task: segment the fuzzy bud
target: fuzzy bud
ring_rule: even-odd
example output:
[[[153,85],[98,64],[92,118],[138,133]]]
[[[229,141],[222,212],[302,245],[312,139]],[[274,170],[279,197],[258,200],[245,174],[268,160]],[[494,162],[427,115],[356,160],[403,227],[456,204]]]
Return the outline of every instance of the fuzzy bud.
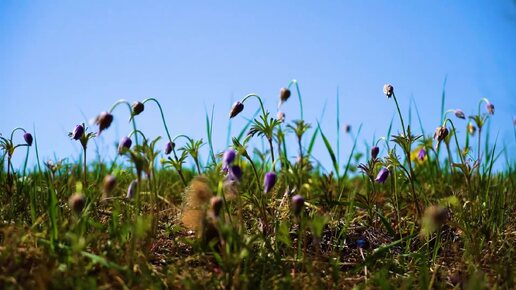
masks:
[[[104,179],[103,184],[104,193],[107,194],[111,193],[115,187],[116,185],[116,180],[114,176],[110,175],[106,175]]]
[[[303,209],[305,200],[304,199],[301,195],[294,195],[292,198],[292,209],[295,216],[299,216],[301,213]]]
[[[375,180],[378,183],[382,183],[383,185],[387,179],[390,173],[388,169],[384,167],[379,171],[377,176]]]
[[[394,91],[394,90],[393,86],[389,84],[385,84],[383,88],[383,91],[385,95],[389,98],[393,95]]]
[[[81,124],[74,126],[74,130],[68,135],[74,140],[78,140],[83,136],[84,132],[84,126]]]
[[[495,108],[493,104],[489,102],[487,102],[486,107],[487,110],[490,115],[494,115]]]
[[[459,109],[455,109],[457,110],[454,110],[454,113],[456,117],[461,119],[465,119],[465,115],[463,111]]]
[[[29,133],[28,132],[24,134],[23,137],[25,141],[28,146],[31,146],[33,142],[33,136]]]
[[[434,135],[434,139],[435,139],[439,142],[440,142],[445,139],[448,135],[449,132],[447,128],[443,126],[439,126],[441,127],[437,127],[435,132]]]
[[[264,191],[265,193],[269,193],[275,185],[277,177],[275,172],[269,172],[265,174],[264,181]]]
[[[240,181],[242,177],[242,170],[239,165],[234,165],[229,168],[229,179],[236,181]]]
[[[77,215],[81,214],[82,210],[83,210],[86,203],[86,200],[83,194],[81,193],[75,193],[69,197],[69,206],[76,215]]]
[[[291,96],[291,92],[288,88],[284,88],[284,87],[280,89],[280,102],[283,103],[287,101],[290,97]]]
[[[372,159],[376,159],[379,153],[379,147],[377,146],[375,146],[371,148],[371,157]]]
[[[225,170],[228,169],[229,165],[233,162],[236,156],[236,154],[235,150],[232,149],[228,149],[224,152],[223,157],[223,167]]]
[[[230,112],[229,117],[232,118],[236,116],[241,112],[242,112],[244,108],[244,104],[239,101],[238,101],[233,104],[233,105]]]
[[[138,115],[144,111],[144,104],[141,102],[137,101],[132,104],[132,115],[134,116]]]
[[[96,118],[95,123],[99,126],[99,130],[98,134],[100,135],[102,131],[109,128],[113,120],[113,115],[107,112],[103,112]]]
[[[282,123],[285,122],[285,118],[286,116],[284,112],[279,111],[277,112],[277,116],[276,118],[278,121]]]
[[[476,131],[476,127],[470,122],[469,124],[468,122],[467,130],[469,134],[473,136],[474,135]]]
[[[418,154],[418,159],[422,161],[425,159],[426,155],[426,150],[423,148],[421,148]]]
[[[164,153],[167,155],[169,155],[175,147],[175,143],[173,142],[167,142],[166,147],[165,145]]]
[[[121,155],[127,151],[128,150],[129,150],[132,144],[132,140],[129,137],[125,136],[123,137],[122,137],[119,143],[118,152]]]

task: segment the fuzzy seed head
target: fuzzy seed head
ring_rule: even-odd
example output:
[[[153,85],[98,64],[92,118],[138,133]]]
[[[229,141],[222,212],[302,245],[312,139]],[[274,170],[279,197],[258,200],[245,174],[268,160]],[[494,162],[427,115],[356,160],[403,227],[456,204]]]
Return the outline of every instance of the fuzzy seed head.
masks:
[[[476,131],[476,127],[470,122],[471,123],[468,123],[467,129],[469,134],[473,136],[474,135]]]
[[[244,104],[239,101],[238,101],[233,104],[233,105],[230,112],[229,117],[232,118],[236,116],[241,112],[242,112],[244,108]]]
[[[392,97],[393,93],[394,93],[394,89],[392,85],[388,84],[385,84],[383,88],[384,95],[385,94],[388,98]]]

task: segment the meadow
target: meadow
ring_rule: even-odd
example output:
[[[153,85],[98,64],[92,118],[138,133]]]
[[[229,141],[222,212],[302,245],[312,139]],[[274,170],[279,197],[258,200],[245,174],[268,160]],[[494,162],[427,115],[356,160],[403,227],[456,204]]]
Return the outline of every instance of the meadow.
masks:
[[[249,116],[247,124],[234,135],[228,148],[213,148],[213,119],[206,114],[205,138],[197,140],[166,125],[165,108],[154,98],[133,102],[119,100],[107,111],[99,113],[94,124],[70,124],[70,141],[81,144],[82,154],[74,159],[40,160],[36,135],[21,127],[0,134],[0,281],[1,289],[515,289],[516,197],[514,156],[490,136],[488,121],[496,117],[494,105],[487,99],[479,100],[478,111],[468,115],[459,109],[447,110],[443,91],[440,123],[431,128],[408,125],[397,100],[394,87],[387,84],[379,93],[396,111],[400,126],[391,125],[386,135],[373,141],[360,153],[357,139],[347,148],[350,158],[340,162],[335,148],[317,121],[303,119],[302,95],[296,80],[279,91],[277,108],[265,108],[257,94],[248,94],[228,108],[229,119]],[[88,159],[93,138],[112,133],[110,126],[114,118],[126,119],[129,114],[132,131],[111,148],[119,155],[112,163]],[[163,136],[150,140],[138,128],[138,120],[159,111]],[[27,154],[35,152],[37,166],[14,168],[12,156]],[[282,112],[282,107],[299,104],[301,119],[288,120]],[[324,156],[313,156],[316,141],[324,144]],[[318,160],[328,156],[332,167],[324,170]],[[200,156],[202,148],[208,148],[208,156]],[[493,170],[495,164],[502,164],[502,170]],[[264,146],[253,146],[253,141],[263,142]],[[461,139],[457,131],[467,132]],[[164,139],[166,147],[157,148]],[[295,144],[286,144],[288,140],[296,140]]]

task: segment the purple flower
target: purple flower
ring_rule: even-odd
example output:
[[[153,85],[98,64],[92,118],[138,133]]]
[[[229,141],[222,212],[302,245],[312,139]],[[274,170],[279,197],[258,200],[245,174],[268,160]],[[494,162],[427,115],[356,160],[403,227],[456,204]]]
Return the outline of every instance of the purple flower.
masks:
[[[229,149],[225,151],[223,155],[223,169],[226,170],[227,170],[229,166],[234,160],[236,156],[236,154],[235,150],[231,149]]]
[[[239,113],[243,111],[244,107],[243,103],[242,103],[239,101],[238,101],[234,103],[230,112],[229,117],[232,118],[239,114]]]
[[[232,165],[234,166],[229,167],[229,173],[228,178],[231,180],[240,181],[242,177],[242,171],[240,167],[241,166],[236,165]]]
[[[69,135],[73,140],[78,140],[83,136],[84,132],[84,126],[81,124],[77,125],[76,125],[74,129]]]
[[[144,104],[141,102],[137,101],[132,104],[132,115],[134,116],[138,115],[142,112],[144,111]]]
[[[493,104],[489,102],[487,102],[486,107],[486,108],[489,113],[489,114],[494,115],[494,112],[495,108]]]
[[[95,121],[96,124],[99,125],[99,130],[98,135],[100,135],[102,131],[109,128],[113,120],[113,115],[108,112],[102,112],[97,117]]]
[[[295,216],[299,216],[301,213],[304,206],[304,202],[305,202],[304,198],[300,195],[294,195],[292,198],[292,204],[293,212]]]
[[[264,181],[264,191],[265,193],[269,193],[274,186],[277,178],[276,173],[272,172],[269,172],[265,174]]]
[[[379,172],[375,180],[378,183],[385,183],[389,175],[389,171],[388,169],[384,167]]]
[[[171,153],[175,146],[175,143],[173,142],[167,142],[166,146],[165,147],[164,152],[167,156],[168,155]]]
[[[124,153],[130,148],[132,144],[132,140],[129,137],[125,136],[123,137],[122,137],[119,143],[118,151],[120,155]]]
[[[25,141],[28,146],[31,146],[33,142],[33,137],[30,133],[26,132],[23,136],[23,137]]]
[[[138,185],[138,181],[136,180],[132,180],[128,188],[126,197],[127,199],[131,199],[133,198],[136,191],[137,185]]]
[[[418,154],[418,159],[422,161],[425,159],[426,155],[426,150],[423,148],[421,148]]]
[[[456,109],[454,112],[454,113],[456,117],[461,119],[465,119],[465,115],[463,111],[459,109]]]
[[[379,147],[377,146],[375,146],[371,148],[371,155],[372,159],[376,159],[379,153]]]

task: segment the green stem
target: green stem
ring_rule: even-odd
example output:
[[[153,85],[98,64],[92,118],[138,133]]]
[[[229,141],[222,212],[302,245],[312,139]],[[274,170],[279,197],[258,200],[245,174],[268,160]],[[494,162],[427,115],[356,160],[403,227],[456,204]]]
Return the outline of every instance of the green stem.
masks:
[[[265,119],[266,113],[266,112],[261,99],[257,94],[253,93],[247,95],[242,99],[241,103],[244,104],[244,103],[247,99],[251,97],[256,97],[254,98],[258,99],[262,112],[262,113]]]
[[[120,104],[126,104],[128,108],[130,116],[131,116],[130,121],[132,122],[133,130],[133,131],[137,131],[136,125],[135,118],[132,117],[132,109],[131,105],[128,101],[124,99],[121,99],[116,102],[113,105],[109,111],[111,114],[115,108]],[[135,142],[138,147],[138,143],[139,144],[137,135],[135,135]]]
[[[296,86],[296,89],[298,97],[300,107],[300,111],[301,119],[302,121],[304,119],[302,98],[301,95],[298,83],[298,81],[294,79],[292,80],[291,80],[288,86],[288,88],[289,90],[291,86],[294,85]]]

